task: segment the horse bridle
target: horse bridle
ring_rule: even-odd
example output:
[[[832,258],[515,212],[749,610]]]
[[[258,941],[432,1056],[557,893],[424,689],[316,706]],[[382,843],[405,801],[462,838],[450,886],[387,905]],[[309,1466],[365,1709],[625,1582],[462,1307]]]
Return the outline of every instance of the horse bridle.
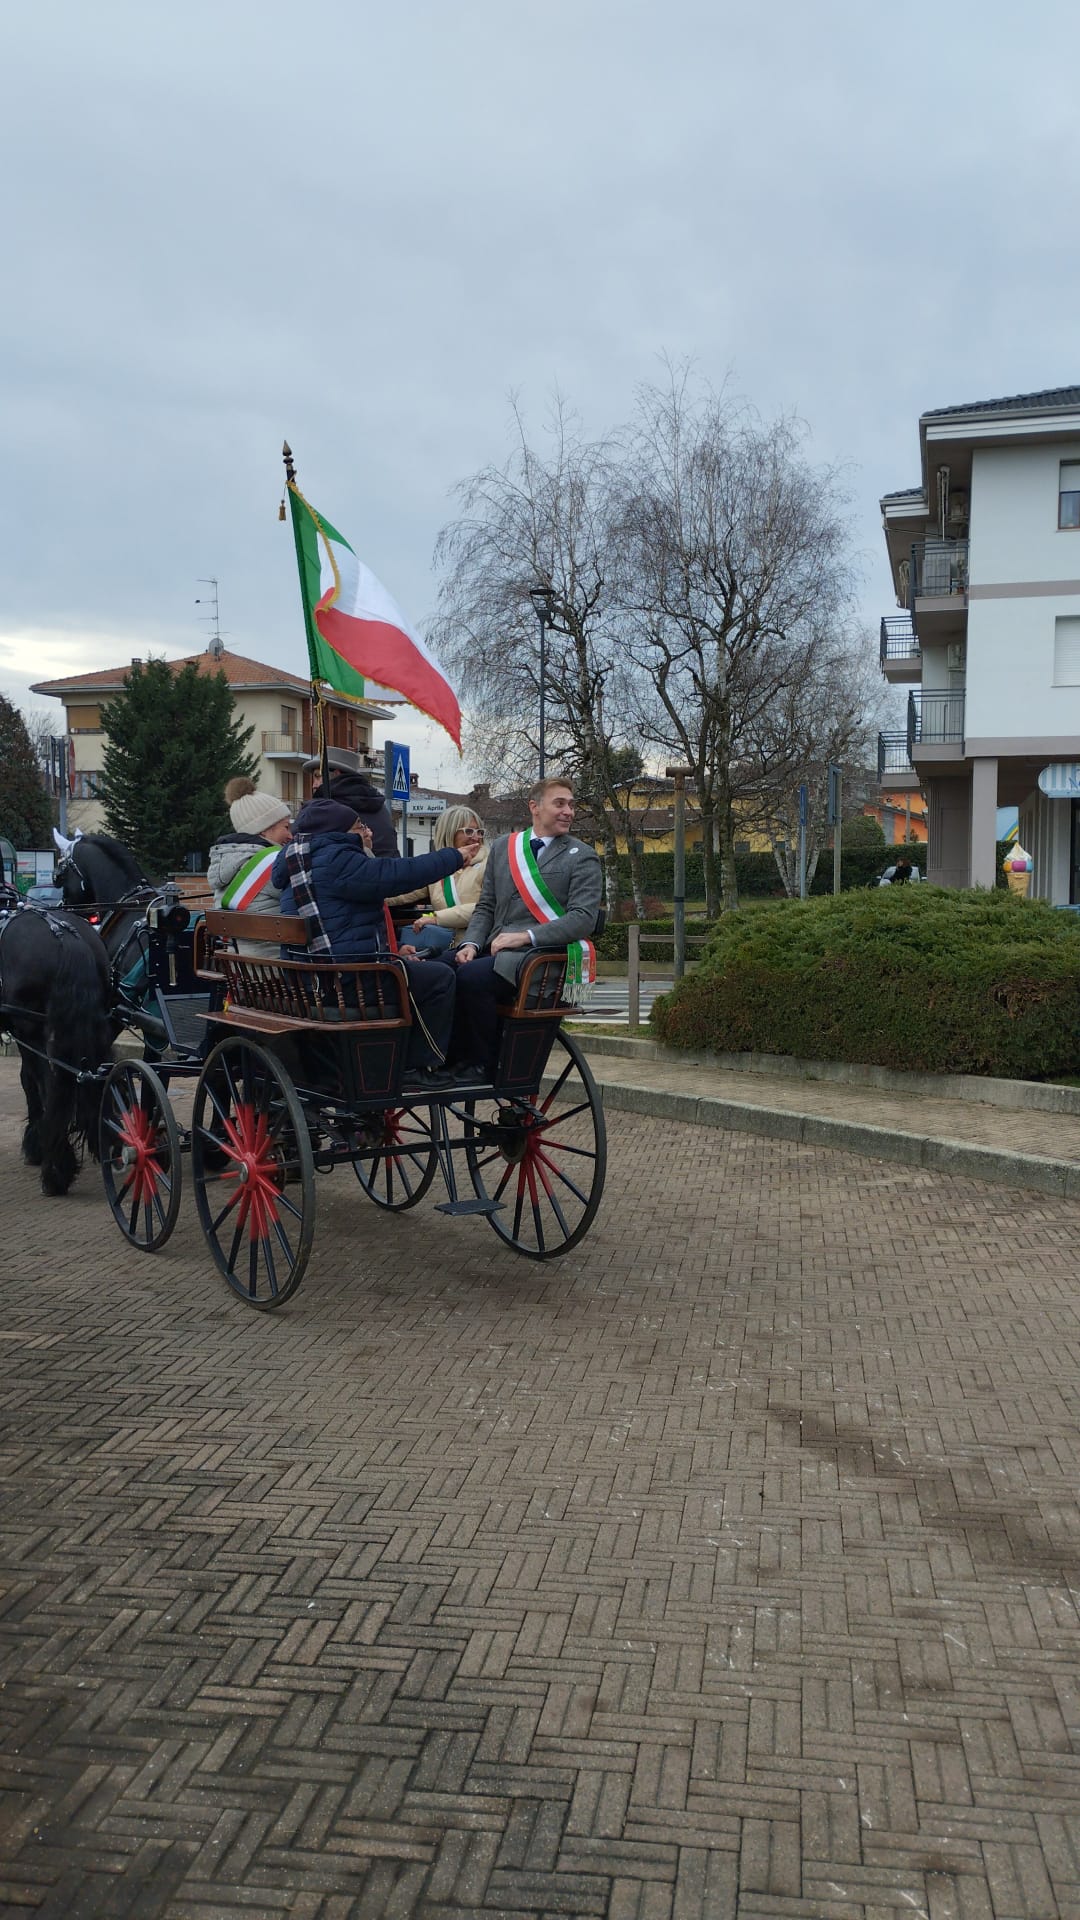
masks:
[[[114,901],[102,902],[95,900],[90,890],[90,883],[75,857],[79,842],[75,841],[68,849],[54,868],[54,881],[61,881],[70,868],[76,874],[80,884],[80,901],[72,904],[100,907],[111,913],[122,907],[139,903],[133,901],[133,896],[147,889],[153,889],[153,884],[143,876]]]

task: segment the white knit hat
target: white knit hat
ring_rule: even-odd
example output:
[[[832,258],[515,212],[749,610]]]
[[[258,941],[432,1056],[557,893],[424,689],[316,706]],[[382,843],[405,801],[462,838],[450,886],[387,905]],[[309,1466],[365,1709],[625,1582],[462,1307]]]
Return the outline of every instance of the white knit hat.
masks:
[[[263,794],[256,790],[239,796],[229,808],[230,819],[235,830],[239,832],[263,833],[266,829],[280,821],[290,819],[290,808],[286,803],[269,794]]]

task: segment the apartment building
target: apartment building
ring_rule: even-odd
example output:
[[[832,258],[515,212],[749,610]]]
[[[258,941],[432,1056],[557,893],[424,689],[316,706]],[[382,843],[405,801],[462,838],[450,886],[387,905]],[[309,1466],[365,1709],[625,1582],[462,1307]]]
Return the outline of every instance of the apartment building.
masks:
[[[177,671],[194,660],[200,674],[222,671],[230,685],[241,726],[254,728],[249,749],[259,758],[255,779],[261,789],[278,797],[295,809],[311,791],[311,776],[304,773],[304,760],[314,753],[310,680],[227,650],[213,641],[204,652],[169,664]],[[68,831],[94,832],[102,829],[104,812],[95,794],[107,740],[101,717],[101,705],[121,693],[131,663],[34,684],[32,692],[57,698],[63,705],[72,765],[72,793],[68,806]],[[358,703],[327,696],[331,744],[358,753],[360,764],[382,773],[382,755],[375,756],[372,744],[372,723],[393,718],[390,710],[373,702]]]
[[[995,884],[996,809],[1016,805],[1020,811],[1020,839],[1034,859],[1031,893],[1058,904],[1080,904],[1080,385],[930,410],[919,419],[920,485],[884,496],[880,507],[899,611],[881,621],[880,656],[883,673],[892,684],[908,685],[906,727],[879,735],[878,778],[891,795],[922,787],[927,801],[929,879],[958,887]]]

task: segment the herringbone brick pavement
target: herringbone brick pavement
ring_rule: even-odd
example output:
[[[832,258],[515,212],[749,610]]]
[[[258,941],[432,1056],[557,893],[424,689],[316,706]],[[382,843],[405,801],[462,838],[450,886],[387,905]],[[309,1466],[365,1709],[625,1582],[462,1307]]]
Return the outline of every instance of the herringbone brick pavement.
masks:
[[[320,1183],[317,1252],[296,1302],[266,1319],[233,1302],[208,1265],[189,1205],[173,1245],[155,1261],[128,1253],[111,1226],[89,1168],[70,1200],[43,1202],[1,1123],[0,1194],[4,1222],[0,1757],[0,1914],[51,1919],[212,1920],[607,1915],[612,1919],[1037,1920],[1080,1915],[1080,1562],[1078,1206],[782,1143],[615,1115],[607,1202],[590,1240],[560,1265],[539,1270],[505,1252],[481,1221],[380,1217],[342,1170]]]

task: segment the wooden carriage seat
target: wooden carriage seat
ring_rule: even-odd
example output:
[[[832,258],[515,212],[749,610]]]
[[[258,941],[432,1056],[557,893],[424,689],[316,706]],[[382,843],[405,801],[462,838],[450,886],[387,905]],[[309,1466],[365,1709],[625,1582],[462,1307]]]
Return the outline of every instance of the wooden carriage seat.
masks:
[[[303,1069],[333,1094],[359,1101],[395,1099],[400,1090],[412,1017],[404,964],[392,956],[370,961],[316,961],[281,957],[278,946],[301,951],[307,947],[307,924],[300,916],[258,915],[257,932],[271,942],[265,955],[239,954],[234,942],[252,939],[252,915],[212,909],[206,916],[206,970],[224,985],[225,1007],[214,1021],[276,1041],[296,1035]]]

